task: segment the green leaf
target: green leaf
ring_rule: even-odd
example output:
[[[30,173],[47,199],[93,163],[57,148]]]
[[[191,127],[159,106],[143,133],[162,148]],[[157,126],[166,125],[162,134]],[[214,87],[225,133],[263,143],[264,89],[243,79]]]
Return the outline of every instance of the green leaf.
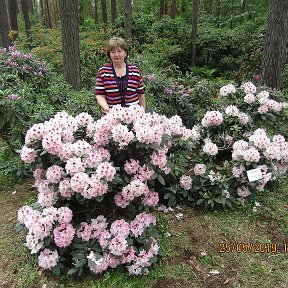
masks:
[[[78,273],[78,269],[74,268],[71,268],[67,273],[67,275],[71,275],[76,273],[77,271]]]
[[[53,273],[58,276],[60,275],[60,268],[58,264],[57,266],[53,267],[52,270]]]
[[[157,177],[159,181],[163,186],[165,185],[165,181],[161,175],[159,173]]]
[[[16,231],[16,233],[20,233],[20,232],[25,230],[25,226],[23,224],[19,223],[17,223],[15,227]]]
[[[198,205],[202,204],[204,200],[205,199],[200,199],[195,203]]]
[[[165,257],[166,255],[166,254],[163,250],[159,249],[158,251],[158,255],[162,257]]]
[[[168,193],[167,193],[164,195],[164,199],[168,199],[174,194]]]
[[[168,206],[175,206],[176,202],[176,197],[173,195],[171,195],[170,199],[168,201]]]
[[[88,259],[82,259],[78,261],[77,262],[75,266],[75,268],[80,268],[84,266],[86,264],[87,260]]]

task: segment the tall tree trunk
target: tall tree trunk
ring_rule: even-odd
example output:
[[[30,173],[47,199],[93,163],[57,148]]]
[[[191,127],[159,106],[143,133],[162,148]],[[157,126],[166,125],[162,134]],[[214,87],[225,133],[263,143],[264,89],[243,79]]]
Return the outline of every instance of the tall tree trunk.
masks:
[[[193,4],[192,19],[192,38],[191,36],[192,44],[192,48],[191,65],[192,67],[196,65],[196,48],[197,32],[197,28],[198,18],[199,12],[200,0],[193,0]]]
[[[28,5],[29,3],[29,11],[33,16],[34,14],[34,9],[33,0],[29,0]]]
[[[17,12],[17,0],[8,0],[8,9],[9,13],[10,25],[11,30],[18,31],[18,27]]]
[[[111,20],[113,24],[117,18],[117,4],[116,0],[111,0]]]
[[[11,41],[9,37],[9,31],[10,29],[8,19],[7,9],[6,2],[4,1],[0,1],[0,29],[1,35],[2,47],[7,48],[10,46],[11,46]]]
[[[41,13],[40,11],[42,18],[42,22],[44,26],[46,25],[45,6],[44,8],[45,3],[42,2],[46,0],[40,0],[40,7]]]
[[[94,18],[95,24],[98,24],[99,20],[98,15],[98,0],[94,0],[94,6],[95,4],[94,11]]]
[[[213,0],[208,0],[207,6],[206,10],[209,15],[211,15],[212,14]]]
[[[159,8],[160,19],[162,19],[164,14],[165,6],[165,0],[160,0],[160,10]]]
[[[59,11],[59,2],[58,0],[54,0],[54,20],[56,29],[58,28],[59,16],[60,12]]]
[[[131,0],[125,0],[124,5],[124,20],[125,34],[125,38],[128,42],[129,41],[132,39],[132,5]]]
[[[271,0],[270,3],[268,16],[267,23],[267,28],[265,38],[265,42],[263,58],[262,67],[262,72],[261,76],[263,84],[264,84],[272,88],[279,89],[281,88],[282,80],[283,68],[284,68],[288,36],[288,0]]]
[[[80,90],[81,86],[81,80],[80,57],[80,43],[79,36],[78,13],[78,0],[60,0],[59,2],[61,26],[62,28],[62,36],[63,58],[63,63],[64,77],[67,82],[71,84],[74,89]]]
[[[218,29],[220,26],[221,11],[221,0],[218,0],[218,2],[216,10],[217,25]]]
[[[31,34],[30,29],[31,31],[31,24],[29,14],[29,7],[28,0],[21,0],[22,11],[23,13],[25,25],[26,34],[28,39],[30,38]]]
[[[106,0],[101,0],[102,17],[102,19],[104,26],[107,26],[108,23],[107,18],[107,5]]]
[[[49,5],[48,0],[45,0],[45,18],[46,28],[52,29],[52,24]]]
[[[173,19],[175,19],[176,15],[176,0],[171,0],[170,7],[170,17]]]
[[[247,2],[246,0],[242,0],[242,2],[240,2],[240,11],[242,15],[240,21],[240,23],[243,23],[244,18],[245,20],[244,16],[245,18],[244,13],[246,12]]]

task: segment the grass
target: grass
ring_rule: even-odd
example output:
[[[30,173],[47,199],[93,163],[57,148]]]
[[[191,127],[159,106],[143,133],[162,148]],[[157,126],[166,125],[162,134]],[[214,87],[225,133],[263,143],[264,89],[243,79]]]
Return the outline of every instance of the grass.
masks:
[[[234,211],[225,211],[207,212],[186,208],[165,214],[159,212],[159,222],[164,232],[170,232],[173,236],[163,238],[161,245],[167,255],[162,261],[150,269],[150,274],[146,276],[134,277],[129,276],[125,269],[110,270],[100,277],[89,274],[76,278],[62,276],[58,278],[37,268],[34,256],[30,255],[24,246],[24,235],[15,234],[16,215],[17,209],[27,203],[32,203],[35,199],[35,193],[31,188],[31,182],[26,182],[22,185],[7,187],[0,193],[0,282],[0,286],[10,288],[42,287],[49,288],[76,288],[80,287],[103,288],[160,288],[164,287],[211,288],[223,287],[244,288],[263,287],[280,288],[288,287],[288,252],[284,254],[281,248],[284,243],[288,243],[288,190],[286,181],[258,197],[261,206],[257,212],[253,214],[251,204]],[[276,253],[237,252],[219,253],[220,242],[230,244],[235,243],[257,243],[276,243],[278,248]],[[180,211],[184,217],[179,220],[174,216]]]

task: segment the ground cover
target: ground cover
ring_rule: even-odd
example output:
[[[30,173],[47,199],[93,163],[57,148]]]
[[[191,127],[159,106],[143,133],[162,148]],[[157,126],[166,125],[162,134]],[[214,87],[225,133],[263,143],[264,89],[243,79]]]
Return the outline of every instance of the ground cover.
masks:
[[[258,199],[261,205],[256,212],[251,212],[253,205],[248,205],[235,211],[226,211],[206,212],[190,208],[184,209],[176,209],[167,213],[156,211],[163,231],[162,245],[167,255],[161,262],[156,264],[148,276],[133,277],[129,276],[126,270],[118,269],[106,273],[100,277],[85,275],[78,279],[66,277],[58,278],[39,269],[35,261],[24,246],[23,236],[15,233],[16,213],[19,207],[34,202],[36,195],[31,182],[27,181],[23,184],[6,188],[0,192],[0,287],[7,288],[37,287],[46,288],[87,287],[96,288],[131,287],[144,288],[179,287],[196,288],[239,287],[243,288],[264,287],[283,288],[288,286],[288,191],[287,182],[271,188],[269,192]],[[266,245],[254,245],[250,251],[245,252],[245,243],[257,243]]]

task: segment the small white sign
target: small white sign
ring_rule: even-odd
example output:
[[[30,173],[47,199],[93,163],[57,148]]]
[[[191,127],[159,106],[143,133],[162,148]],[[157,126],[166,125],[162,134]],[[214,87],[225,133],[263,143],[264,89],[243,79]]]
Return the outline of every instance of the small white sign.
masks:
[[[255,168],[257,169],[253,169],[246,171],[247,173],[248,178],[249,182],[251,182],[259,180],[263,178],[263,176],[260,168]]]

